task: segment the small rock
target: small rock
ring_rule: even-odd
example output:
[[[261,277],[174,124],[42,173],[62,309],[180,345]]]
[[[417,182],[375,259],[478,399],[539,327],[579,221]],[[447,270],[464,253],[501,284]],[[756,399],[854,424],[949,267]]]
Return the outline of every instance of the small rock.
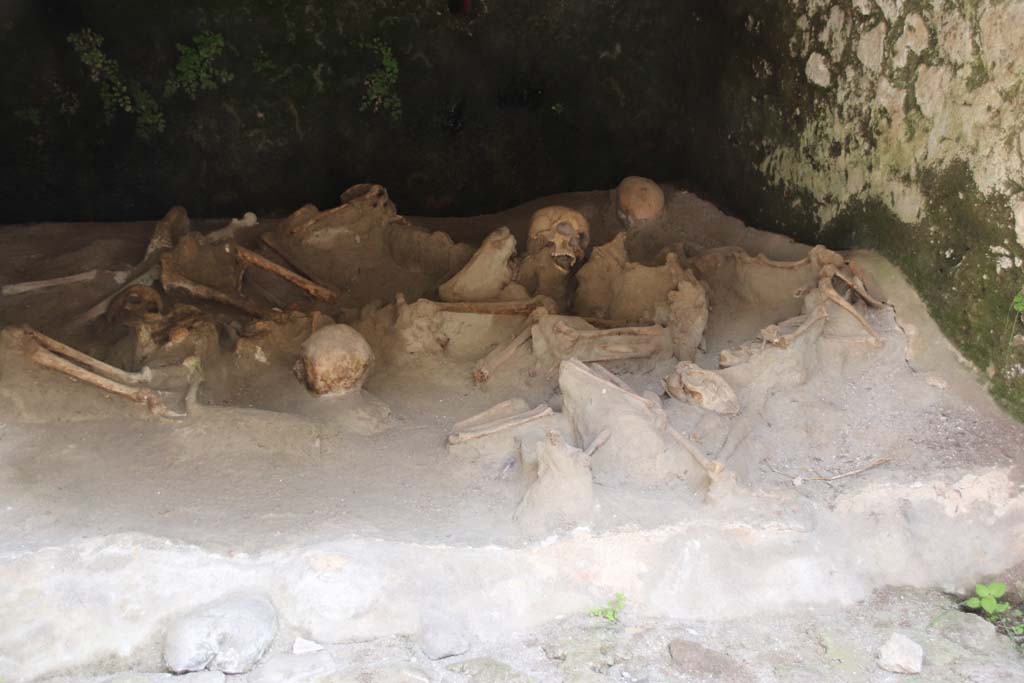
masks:
[[[170,625],[165,636],[163,654],[166,667],[174,673],[192,672],[207,669],[235,674],[248,672],[266,652],[276,635],[278,624],[276,610],[269,601],[261,597],[246,596],[223,599],[177,619]]]
[[[744,666],[736,662],[728,656],[691,641],[677,639],[670,642],[669,647],[669,653],[672,660],[680,669],[697,678],[714,680],[734,678],[741,681],[749,673]]]
[[[805,73],[810,82],[821,87],[829,87],[831,83],[831,76],[828,64],[825,58],[822,54],[816,52],[811,54],[806,64]]]
[[[417,643],[425,656],[433,661],[463,654],[469,651],[470,643],[465,634],[454,625],[443,623],[429,623],[422,628],[417,639]]]
[[[322,651],[324,649],[322,645],[313,641],[297,636],[293,644],[292,653],[298,655]]]
[[[877,663],[880,668],[895,673],[916,674],[921,672],[923,659],[923,650],[921,646],[909,638],[899,633],[894,633],[884,645],[880,648]]]
[[[337,672],[337,666],[332,656],[326,650],[314,653],[300,654],[278,654],[270,656],[248,676],[248,683],[324,683],[333,682],[334,676]]]

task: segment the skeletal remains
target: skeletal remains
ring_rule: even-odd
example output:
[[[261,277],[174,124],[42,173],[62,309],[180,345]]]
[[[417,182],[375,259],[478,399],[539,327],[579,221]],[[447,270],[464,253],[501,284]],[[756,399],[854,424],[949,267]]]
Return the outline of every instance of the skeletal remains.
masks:
[[[357,393],[376,364],[410,362],[424,354],[443,356],[459,345],[460,329],[473,325],[493,336],[474,353],[473,378],[480,385],[493,381],[510,364],[543,377],[558,377],[563,410],[507,402],[455,427],[448,448],[481,454],[487,441],[499,440],[502,464],[513,450],[534,476],[516,517],[532,528],[547,508],[562,521],[587,519],[591,478],[604,485],[651,485],[668,480],[681,481],[694,492],[705,491],[723,472],[690,439],[668,426],[660,396],[634,391],[613,373],[663,371],[665,393],[696,408],[734,419],[745,411],[736,391],[757,368],[765,348],[791,349],[820,336],[827,323],[846,316],[870,345],[880,340],[865,311],[884,305],[869,293],[855,264],[819,245],[800,261],[776,262],[730,246],[700,250],[680,243],[653,253],[632,254],[627,239],[667,220],[664,194],[658,185],[644,178],[626,178],[612,194],[615,213],[627,231],[593,247],[588,219],[574,208],[547,205],[531,215],[523,254],[510,227],[494,229],[476,250],[403,219],[381,185],[361,184],[342,193],[340,206],[322,212],[309,204],[277,224],[262,226],[252,214],[205,235],[192,229],[186,210],[176,206],[157,225],[142,262],[118,280],[119,285],[57,333],[65,338],[102,332],[117,337],[103,361],[27,327],[10,332],[29,361],[144,405],[159,417],[185,418],[164,401],[174,395],[154,386],[155,377],[175,376],[193,407],[204,370],[228,350],[237,366],[259,373],[275,348],[313,395]],[[715,308],[738,300],[770,319],[753,341],[720,351],[718,371],[701,368],[705,332]],[[90,279],[87,275],[4,287],[5,296]],[[549,499],[564,481],[577,503],[555,504]]]

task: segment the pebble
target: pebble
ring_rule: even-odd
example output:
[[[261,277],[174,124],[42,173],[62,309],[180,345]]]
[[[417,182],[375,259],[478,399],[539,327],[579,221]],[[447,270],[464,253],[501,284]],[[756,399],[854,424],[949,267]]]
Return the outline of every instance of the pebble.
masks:
[[[923,660],[923,648],[908,637],[898,633],[893,633],[887,642],[880,648],[877,662],[879,667],[887,671],[904,674],[916,674],[921,672]]]

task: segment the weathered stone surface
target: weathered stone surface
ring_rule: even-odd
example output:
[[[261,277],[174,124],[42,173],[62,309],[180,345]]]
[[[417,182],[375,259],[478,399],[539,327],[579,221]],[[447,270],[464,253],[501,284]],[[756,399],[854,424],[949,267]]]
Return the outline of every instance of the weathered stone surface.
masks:
[[[463,630],[456,625],[446,620],[438,619],[433,619],[423,625],[417,637],[417,644],[427,659],[438,660],[463,654],[469,651],[470,647],[469,639]]]
[[[248,683],[334,683],[337,670],[337,664],[329,653],[322,651],[303,654],[276,654],[269,657],[248,675]]]
[[[909,14],[905,21],[903,31],[895,46],[894,64],[898,67],[905,67],[910,53],[919,54],[925,50],[928,46],[930,33],[927,25],[919,14]]]
[[[744,675],[750,676],[750,672],[741,664],[724,654],[713,650],[694,642],[682,639],[676,639],[669,643],[669,654],[674,664],[689,675],[699,680],[742,680]]]
[[[227,598],[197,610],[172,622],[165,636],[163,652],[165,664],[171,672],[180,673],[208,669],[234,674],[248,672],[266,652],[277,633],[277,613],[272,604],[263,597],[241,596]]]
[[[460,662],[449,667],[449,671],[465,675],[473,683],[531,683],[531,679],[508,665],[488,657]]]
[[[923,648],[918,644],[906,636],[895,632],[880,649],[877,662],[880,668],[894,673],[911,674],[921,673],[923,658]]]

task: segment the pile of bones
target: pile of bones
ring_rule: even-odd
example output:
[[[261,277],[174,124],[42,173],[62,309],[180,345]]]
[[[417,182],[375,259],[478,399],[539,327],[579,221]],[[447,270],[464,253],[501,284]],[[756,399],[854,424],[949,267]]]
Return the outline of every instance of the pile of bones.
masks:
[[[778,365],[796,365],[830,324],[856,329],[863,344],[878,345],[879,337],[865,313],[883,304],[869,294],[854,263],[820,246],[799,261],[779,262],[732,247],[701,249],[680,242],[642,253],[630,253],[630,240],[664,214],[664,193],[655,182],[629,177],[611,194],[621,231],[603,245],[592,245],[590,227],[582,212],[563,206],[545,206],[532,214],[524,252],[507,226],[492,231],[477,249],[411,223],[399,215],[383,187],[364,183],[342,193],[340,206],[322,212],[309,204],[266,230],[251,217],[206,234],[191,230],[186,210],[176,206],[157,224],[144,259],[118,288],[68,324],[65,338],[85,329],[99,351],[92,355],[25,326],[5,329],[3,336],[32,362],[143,405],[161,419],[185,420],[198,409],[212,377],[206,370],[230,355],[235,367],[257,374],[268,366],[268,352],[289,365],[312,394],[327,397],[359,393],[375,362],[398,364],[459,346],[446,317],[480,319],[475,329],[503,330],[506,338],[489,340],[472,365],[473,382],[483,386],[528,357],[530,374],[556,381],[562,404],[530,406],[522,399],[510,399],[455,425],[448,439],[448,450],[503,463],[511,456],[529,481],[515,515],[526,528],[540,530],[585,522],[593,511],[592,483],[620,486],[682,485],[699,497],[735,480],[729,471],[668,422],[661,400],[665,394],[717,415],[732,416],[742,412],[736,389]],[[793,312],[741,346],[721,351],[715,371],[697,365],[711,308],[722,298],[771,299],[770,290],[783,292],[788,301],[762,301],[763,306]],[[660,392],[633,390],[620,376],[650,372],[667,367]],[[762,287],[768,280],[783,287]]]

